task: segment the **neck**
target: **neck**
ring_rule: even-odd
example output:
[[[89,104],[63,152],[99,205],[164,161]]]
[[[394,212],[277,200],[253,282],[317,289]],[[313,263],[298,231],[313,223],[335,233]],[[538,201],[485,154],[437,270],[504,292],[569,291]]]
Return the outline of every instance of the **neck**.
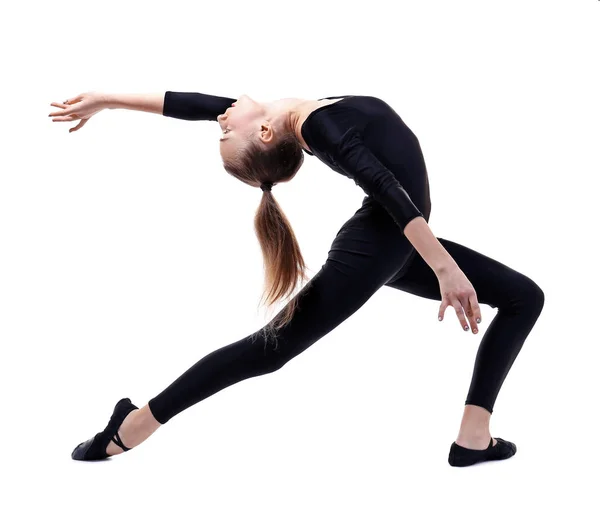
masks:
[[[304,121],[310,112],[315,108],[317,101],[297,98],[285,98],[268,103],[267,107],[270,118],[275,118],[279,116],[283,116],[283,125],[286,130],[293,133],[298,141],[306,150],[310,150],[303,138],[301,134],[301,128]]]

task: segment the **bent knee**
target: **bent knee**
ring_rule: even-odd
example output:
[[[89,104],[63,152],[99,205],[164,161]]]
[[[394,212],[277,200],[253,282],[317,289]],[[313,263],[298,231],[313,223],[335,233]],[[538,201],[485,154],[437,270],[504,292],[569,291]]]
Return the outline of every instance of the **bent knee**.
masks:
[[[545,301],[545,295],[542,289],[535,282],[531,281],[531,287],[529,293],[529,301],[530,305],[540,313],[542,311]]]
[[[521,310],[525,309],[532,314],[539,315],[544,307],[545,295],[540,286],[531,279],[525,276],[522,283],[516,286],[517,298],[517,305]]]

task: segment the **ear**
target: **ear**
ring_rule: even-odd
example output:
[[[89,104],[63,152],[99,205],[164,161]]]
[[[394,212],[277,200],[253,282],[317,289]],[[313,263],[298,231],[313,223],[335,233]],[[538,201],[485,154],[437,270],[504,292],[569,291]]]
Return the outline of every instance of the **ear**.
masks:
[[[260,137],[262,141],[267,142],[267,143],[272,141],[274,137],[274,132],[271,124],[269,123],[265,123],[261,124],[261,130]]]

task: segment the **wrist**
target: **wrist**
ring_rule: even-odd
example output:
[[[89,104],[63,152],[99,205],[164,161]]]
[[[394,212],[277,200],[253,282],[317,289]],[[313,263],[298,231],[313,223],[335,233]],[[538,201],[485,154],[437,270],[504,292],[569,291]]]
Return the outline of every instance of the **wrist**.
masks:
[[[438,278],[442,277],[451,273],[456,270],[460,270],[458,264],[452,259],[451,259],[436,267],[432,267],[432,269]]]
[[[106,109],[114,109],[118,108],[114,95],[109,93],[105,93],[101,95],[101,101],[103,105]]]

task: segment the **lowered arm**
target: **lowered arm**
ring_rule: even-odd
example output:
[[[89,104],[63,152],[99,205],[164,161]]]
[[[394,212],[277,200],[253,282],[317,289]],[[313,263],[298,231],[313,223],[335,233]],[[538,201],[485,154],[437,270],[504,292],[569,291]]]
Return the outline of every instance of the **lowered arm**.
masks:
[[[371,196],[382,205],[398,225],[401,230],[425,261],[437,275],[456,265],[454,260],[434,235],[421,212],[412,201],[410,197],[392,172],[382,164],[363,142],[360,132],[351,127],[341,138],[335,159],[338,166],[364,190],[366,194]]]

